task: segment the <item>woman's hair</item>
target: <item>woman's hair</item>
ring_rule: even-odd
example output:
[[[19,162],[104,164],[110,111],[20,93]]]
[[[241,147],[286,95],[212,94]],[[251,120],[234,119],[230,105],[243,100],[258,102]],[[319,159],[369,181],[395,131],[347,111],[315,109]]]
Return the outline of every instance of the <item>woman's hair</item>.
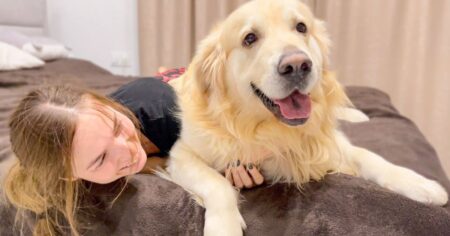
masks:
[[[92,108],[96,109],[103,114],[107,114],[105,107],[109,106],[129,117],[138,129],[138,123],[136,118],[130,110],[106,97],[88,90],[66,86],[51,86],[31,91],[20,103],[10,118],[10,137],[12,149],[18,160],[11,168],[5,179],[4,187],[7,198],[18,210],[17,219],[23,217],[25,212],[30,211],[36,215],[37,219],[33,232],[34,235],[47,235],[66,234],[79,235],[84,226],[84,217],[90,206],[87,200],[91,191],[91,184],[82,180],[75,180],[73,173],[72,146],[76,128],[77,117],[80,110],[88,104],[94,104]],[[89,103],[83,102],[88,99]]]

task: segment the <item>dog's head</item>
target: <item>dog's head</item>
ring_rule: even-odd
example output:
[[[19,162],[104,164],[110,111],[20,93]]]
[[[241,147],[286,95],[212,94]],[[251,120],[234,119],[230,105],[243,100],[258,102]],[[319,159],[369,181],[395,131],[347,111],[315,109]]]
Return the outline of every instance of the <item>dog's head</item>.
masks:
[[[238,105],[240,110],[249,111],[255,116],[262,117],[274,116],[280,121],[288,125],[300,125],[305,123],[312,114],[312,109],[325,93],[324,88],[324,74],[328,65],[328,53],[329,39],[325,29],[323,23],[315,18],[309,8],[298,0],[254,0],[244,5],[231,14],[226,20],[216,27],[213,31],[202,43],[189,69],[194,71],[198,85],[205,94],[224,97]]]

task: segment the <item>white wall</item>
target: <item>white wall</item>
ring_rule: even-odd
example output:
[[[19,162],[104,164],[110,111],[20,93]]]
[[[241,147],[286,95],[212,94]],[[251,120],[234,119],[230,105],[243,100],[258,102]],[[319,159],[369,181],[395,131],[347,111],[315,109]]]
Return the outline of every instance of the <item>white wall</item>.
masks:
[[[73,57],[85,59],[90,61],[116,74],[135,75],[139,74],[138,36],[137,17],[137,0],[47,0],[47,8],[48,24],[47,28],[49,36],[61,42],[72,49]],[[124,56],[128,57],[128,61],[121,61],[130,66],[124,67],[113,67],[113,59],[119,59]]]

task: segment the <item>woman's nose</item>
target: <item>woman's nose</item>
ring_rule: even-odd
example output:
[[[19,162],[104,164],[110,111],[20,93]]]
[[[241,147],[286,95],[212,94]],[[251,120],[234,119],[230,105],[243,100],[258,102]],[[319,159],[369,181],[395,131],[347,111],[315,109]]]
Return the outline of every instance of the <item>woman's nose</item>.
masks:
[[[136,145],[135,145],[133,140],[124,135],[119,135],[119,136],[115,138],[115,145],[118,151],[119,155],[120,163],[125,162],[131,162],[130,157],[133,157],[136,152]]]

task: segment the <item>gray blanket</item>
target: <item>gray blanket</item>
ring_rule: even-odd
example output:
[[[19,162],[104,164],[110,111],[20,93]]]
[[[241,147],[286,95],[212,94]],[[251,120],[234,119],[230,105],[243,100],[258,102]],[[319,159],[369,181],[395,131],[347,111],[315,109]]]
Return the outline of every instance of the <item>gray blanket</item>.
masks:
[[[308,183],[303,192],[299,192],[295,187],[284,184],[268,185],[249,190],[242,191],[241,211],[248,226],[245,235],[433,235],[450,235],[450,206],[441,207],[431,206],[413,201],[362,179],[340,174],[326,176],[323,181]],[[136,175],[131,180],[126,190],[112,207],[98,214],[91,230],[85,235],[202,235],[204,210],[194,202],[186,192],[172,183],[151,175]],[[381,155],[392,162],[412,169],[429,178],[437,180],[450,192],[450,183],[446,177],[434,150],[414,124],[395,110],[386,94],[375,89],[360,87],[349,87],[347,91],[355,106],[365,112],[372,119],[368,122],[355,124],[342,122],[342,128],[354,144],[364,147]],[[82,82],[105,93],[134,78],[121,78],[100,70],[85,61],[63,60],[48,66],[41,71],[31,70],[12,73],[0,73],[0,171],[2,161],[9,160],[7,146],[2,138],[7,137],[5,125],[6,114],[17,100],[17,94],[23,94],[26,89],[39,84],[39,81],[30,82],[37,74],[41,75],[47,73],[46,81],[52,80],[52,74],[67,73],[62,67],[75,69],[69,77],[74,81],[81,80],[76,75],[81,73]],[[17,231],[13,231],[14,210],[3,201],[0,205],[0,235],[18,235]],[[25,81],[27,85],[17,86]],[[9,83],[8,88],[1,87]]]

